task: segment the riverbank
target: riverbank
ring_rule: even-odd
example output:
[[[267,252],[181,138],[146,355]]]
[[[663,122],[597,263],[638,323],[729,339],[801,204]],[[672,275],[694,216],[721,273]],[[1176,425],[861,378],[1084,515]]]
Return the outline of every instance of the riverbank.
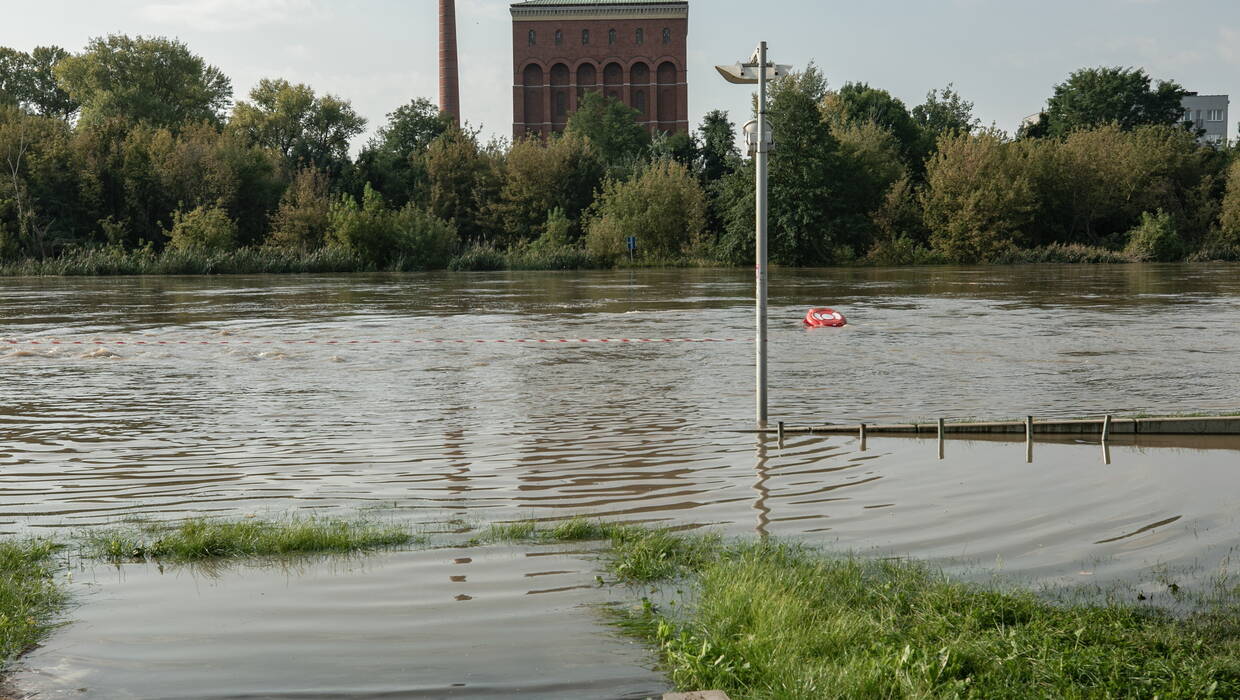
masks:
[[[581,519],[545,524],[526,522],[490,525],[463,541],[448,533],[434,540],[415,536],[413,526],[369,521],[322,521],[291,518],[273,521],[197,519],[171,526],[136,525],[90,534],[79,551],[84,557],[115,563],[145,561],[175,565],[224,563],[258,557],[370,551],[424,546],[466,549],[508,544],[588,546],[599,557],[599,585],[619,586],[630,603],[605,607],[605,619],[651,647],[670,681],[680,690],[723,689],[733,698],[967,697],[990,698],[1117,696],[1230,697],[1240,693],[1240,592],[1217,580],[1212,594],[1198,594],[1175,614],[1155,605],[1113,599],[1082,604],[1047,592],[962,582],[915,561],[837,556],[803,544],[767,539],[740,539]],[[0,599],[6,658],[11,659],[46,636],[66,603],[65,591],[54,580],[50,543],[0,545],[0,560],[5,576]],[[1167,595],[1189,596],[1172,585]]]
[[[6,673],[14,660],[44,640],[56,626],[58,618],[68,602],[67,592],[57,576],[58,567],[54,561],[54,554],[59,548],[45,540],[0,541],[0,674]],[[0,683],[0,696],[5,692]]]
[[[0,277],[52,277],[150,275],[214,275],[406,272],[430,269],[415,259],[398,258],[379,265],[345,248],[327,247],[309,251],[263,247],[243,248],[228,251],[127,249],[115,247],[71,248],[57,256],[0,262]],[[612,260],[598,260],[582,247],[570,246],[499,248],[487,245],[474,245],[451,257],[443,269],[454,271],[546,271],[645,268],[700,268],[733,267],[709,254]],[[986,263],[992,265],[1059,264],[1133,264],[1145,261],[1124,252],[1091,246],[1054,244],[1037,248],[1012,250]],[[943,266],[955,264],[922,248],[837,261],[837,267],[909,266]],[[1185,259],[1186,263],[1240,262],[1240,247],[1203,248]]]
[[[1024,590],[999,590],[956,581],[917,562],[834,557],[804,546],[768,540],[726,541],[716,537],[603,525],[592,534],[611,540],[603,555],[609,571],[621,581],[663,584],[663,603],[644,596],[639,607],[617,611],[616,624],[655,647],[669,677],[679,690],[723,689],[733,698],[969,697],[986,698],[1145,696],[1168,698],[1231,697],[1240,692],[1240,622],[1234,600],[1215,600],[1188,616],[1177,617],[1159,609],[1127,604],[1059,604]],[[560,525],[545,532],[528,524],[512,526],[508,533],[544,543],[567,531],[571,542],[589,527]]]

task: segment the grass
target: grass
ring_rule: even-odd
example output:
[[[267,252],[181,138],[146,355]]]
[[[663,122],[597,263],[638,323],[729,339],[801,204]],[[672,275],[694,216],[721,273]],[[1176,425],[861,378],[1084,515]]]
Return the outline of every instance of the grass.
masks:
[[[678,581],[689,597],[661,607],[644,598],[641,607],[619,613],[618,625],[654,645],[672,682],[681,690],[722,689],[735,699],[906,698],[1085,698],[1126,697],[1192,698],[1240,696],[1240,624],[1235,610],[1222,608],[1179,618],[1154,609],[1115,604],[1069,604],[1050,602],[1029,592],[996,590],[958,582],[917,563],[832,557],[804,547],[767,541],[728,543],[716,537],[578,521],[542,528],[532,522],[493,526],[487,535],[498,540],[549,542],[600,539],[612,541],[604,556],[609,570],[624,582]]]
[[[0,542],[0,670],[6,669],[13,659],[37,645],[54,627],[53,621],[67,602],[67,594],[55,580],[52,559],[56,546],[44,541]]]
[[[360,272],[375,270],[373,266],[349,251],[330,247],[308,252],[263,248],[245,248],[221,252],[194,250],[181,251],[168,249],[158,253],[150,250],[126,250],[114,246],[73,248],[54,258],[28,259],[0,264],[0,276],[96,276],[119,275],[192,275]]]
[[[668,580],[684,570],[696,567],[718,546],[719,538],[712,536],[682,537],[668,530],[595,521],[577,518],[547,525],[528,521],[492,525],[471,543],[477,544],[501,542],[529,542],[547,544],[592,541],[609,541],[610,546],[606,557],[608,570],[620,581],[627,583],[641,583]]]
[[[192,519],[170,526],[151,525],[93,532],[86,537],[86,551],[89,555],[115,562],[151,560],[185,563],[212,559],[326,553],[344,553],[400,547],[423,542],[406,526],[366,522],[294,518],[278,522],[253,519],[238,521]]]

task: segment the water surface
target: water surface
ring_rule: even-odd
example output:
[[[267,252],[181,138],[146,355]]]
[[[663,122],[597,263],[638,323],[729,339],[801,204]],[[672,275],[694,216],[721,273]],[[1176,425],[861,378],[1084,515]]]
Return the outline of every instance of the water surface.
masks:
[[[854,438],[791,438],[784,446],[732,431],[753,427],[751,276],[735,271],[0,280],[0,529],[12,534],[111,524],[130,516],[349,514],[382,507],[414,520],[473,522],[582,515],[788,536],[843,550],[910,556],[1058,585],[1122,580],[1154,590],[1170,575],[1202,580],[1227,567],[1238,536],[1240,440],[1117,439],[1108,466],[1098,445],[1077,441],[1040,442],[1029,465],[1023,443],[949,441],[943,461],[931,441],[872,437],[864,453]],[[793,423],[1240,410],[1240,268],[1232,264],[777,271],[771,280],[771,417]],[[607,594],[573,587],[591,581],[588,565],[549,589],[571,589],[528,597],[521,568],[491,561],[487,569],[504,584],[476,591],[470,583],[418,573],[449,568],[455,556],[418,553],[382,558],[347,577],[320,567],[303,576],[253,572],[200,582],[127,566],[122,575],[83,573],[81,585],[100,592],[74,614],[83,621],[31,658],[33,684],[67,688],[79,674],[94,688],[128,689],[99,697],[177,697],[158,688],[193,688],[198,697],[300,697],[301,662],[336,645],[350,646],[341,618],[352,620],[370,663],[337,665],[333,693],[439,693],[457,682],[479,695],[505,688],[503,679],[473,676],[483,666],[523,684],[513,669],[549,669],[539,663],[567,609],[586,628],[596,623],[577,605]],[[614,663],[523,677],[568,683],[563,692],[598,698],[659,690],[635,656],[609,655]],[[194,654],[238,664],[237,684],[198,688]],[[808,306],[832,306],[849,315],[848,328],[807,331],[798,324]],[[204,615],[251,626],[250,645],[225,634],[196,639]],[[475,657],[444,652],[455,644],[486,643],[527,628],[534,645],[486,647]],[[451,608],[459,628],[451,634],[411,623]],[[255,590],[296,592],[289,607],[266,608]],[[321,645],[274,662],[284,637]],[[551,685],[521,686],[528,697],[552,697]],[[199,613],[180,607],[187,590],[198,591]],[[611,692],[580,679],[615,678]],[[395,601],[407,594],[409,631]]]

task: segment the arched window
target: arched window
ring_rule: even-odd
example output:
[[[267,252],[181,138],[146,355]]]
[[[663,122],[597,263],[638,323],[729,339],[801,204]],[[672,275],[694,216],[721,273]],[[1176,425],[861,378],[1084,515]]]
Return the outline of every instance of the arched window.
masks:
[[[529,30],[528,35],[528,46],[536,46],[536,30]]]
[[[557,46],[561,46],[563,42],[563,32],[560,30],[556,30],[554,36],[554,44]]]
[[[524,120],[527,128],[537,130],[545,120],[543,112],[543,87],[544,75],[542,70],[537,64],[530,64],[524,69],[523,76]]]
[[[589,45],[590,41],[590,31],[587,29],[582,29],[582,45]]]
[[[638,111],[641,121],[648,121],[646,91],[638,88],[633,91],[633,108]]]
[[[663,37],[663,44],[670,44],[672,40],[672,37],[670,28],[664,28],[662,33]]]
[[[614,29],[610,29],[608,33],[608,41],[609,45],[614,45],[617,40],[617,31]]]
[[[636,45],[644,45],[644,29],[638,28],[636,31],[635,40]]]

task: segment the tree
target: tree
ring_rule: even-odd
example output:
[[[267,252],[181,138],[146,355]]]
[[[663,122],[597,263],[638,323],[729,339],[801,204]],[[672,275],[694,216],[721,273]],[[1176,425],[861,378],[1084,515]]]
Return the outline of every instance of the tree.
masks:
[[[698,130],[700,144],[699,151],[700,163],[699,170],[702,180],[709,183],[718,180],[731,170],[739,157],[736,145],[736,136],[735,125],[729,120],[727,111],[715,110],[706,114]]]
[[[955,91],[951,83],[941,90],[933,89],[928,92],[924,103],[913,108],[912,118],[922,131],[927,142],[932,148],[940,136],[947,134],[968,133],[976,130],[980,126],[980,122],[973,114],[973,103],[965,100]]]
[[[1219,237],[1224,244],[1236,246],[1240,246],[1240,159],[1237,159],[1231,166],[1228,172],[1226,194],[1223,201],[1219,227]]]
[[[397,206],[416,200],[424,204],[425,196],[419,197],[419,190],[426,186],[426,175],[423,156],[430,144],[453,125],[451,117],[440,112],[434,104],[425,98],[418,98],[387,115],[388,122],[377,133],[359,155],[358,162],[361,178],[384,196],[386,200]]]
[[[347,160],[350,140],[363,132],[367,121],[355,112],[349,102],[330,95],[318,97],[312,88],[303,84],[294,85],[283,79],[264,79],[249,93],[250,101],[240,101],[235,105],[229,124],[230,129],[245,135],[251,143],[278,151],[290,164],[300,167],[313,167],[338,175]]]
[[[493,219],[502,181],[502,163],[496,148],[482,148],[477,140],[477,133],[453,126],[433,141],[419,160],[427,180],[427,210],[431,215],[452,223],[465,240],[477,242],[485,239],[498,228]]]
[[[998,134],[986,131],[975,134],[960,134],[942,137],[938,144],[938,151],[927,163],[926,188],[922,195],[925,222],[931,231],[930,240],[935,250],[954,262],[965,263],[983,262],[1012,249],[1024,236],[1033,216],[1036,203],[1034,189],[1016,149]]]
[[[595,191],[603,179],[605,164],[588,139],[575,133],[566,133],[545,142],[535,138],[521,140],[514,144],[507,155],[504,180],[499,206],[505,234],[519,240],[531,240],[538,237],[550,211],[557,207],[562,208],[566,217],[573,222],[573,237],[580,237],[580,216],[593,203]]]
[[[1045,132],[1051,136],[1062,136],[1077,130],[1091,128],[1110,123],[1116,123],[1124,130],[1131,130],[1142,125],[1176,125],[1183,121],[1182,99],[1189,93],[1174,81],[1158,81],[1155,85],[1143,69],[1113,67],[1083,68],[1073,73],[1068,80],[1056,86],[1045,113]]]
[[[900,143],[902,155],[910,167],[919,170],[925,154],[921,130],[902,101],[892,96],[888,91],[870,87],[864,83],[849,83],[837,92],[826,93],[822,101],[822,112],[824,117],[833,128],[868,123],[876,124],[890,132]]]
[[[330,222],[331,201],[329,195],[329,184],[325,174],[311,168],[299,170],[283,195],[278,208],[271,218],[270,233],[266,243],[274,247],[309,251],[322,247]]]
[[[232,98],[231,82],[218,68],[207,64],[179,41],[160,37],[113,35],[92,40],[82,54],[61,58],[53,70],[57,80],[71,99],[81,104],[81,118],[85,123],[118,118],[130,123],[177,130],[187,125],[202,122],[218,125]]]
[[[564,133],[586,138],[592,143],[607,164],[617,164],[641,154],[651,145],[650,133],[638,123],[639,112],[616,99],[605,97],[597,91],[587,91],[580,100],[576,111],[570,116]]]
[[[588,227],[587,246],[592,255],[600,259],[614,259],[623,254],[625,237],[636,236],[639,240],[639,249],[646,258],[664,258],[682,254],[701,241],[706,221],[706,204],[705,195],[698,181],[683,164],[668,159],[652,164],[630,181],[608,180],[595,207]]]
[[[843,192],[854,179],[849,162],[841,157],[840,144],[818,109],[825,95],[826,82],[819,70],[812,64],[806,71],[778,80],[772,85],[769,112],[777,150],[770,160],[770,254],[772,262],[800,266],[830,263],[838,258],[868,224],[865,209],[858,209]],[[753,221],[750,217],[748,225],[739,230],[729,226],[728,235],[744,243],[729,245],[733,248],[752,248]],[[733,226],[738,221],[730,217]]]
[[[37,47],[29,54],[0,46],[0,105],[15,106],[34,114],[68,120],[78,111],[79,106],[60,87],[56,81],[54,71],[56,65],[70,55],[63,48],[53,47]]]

